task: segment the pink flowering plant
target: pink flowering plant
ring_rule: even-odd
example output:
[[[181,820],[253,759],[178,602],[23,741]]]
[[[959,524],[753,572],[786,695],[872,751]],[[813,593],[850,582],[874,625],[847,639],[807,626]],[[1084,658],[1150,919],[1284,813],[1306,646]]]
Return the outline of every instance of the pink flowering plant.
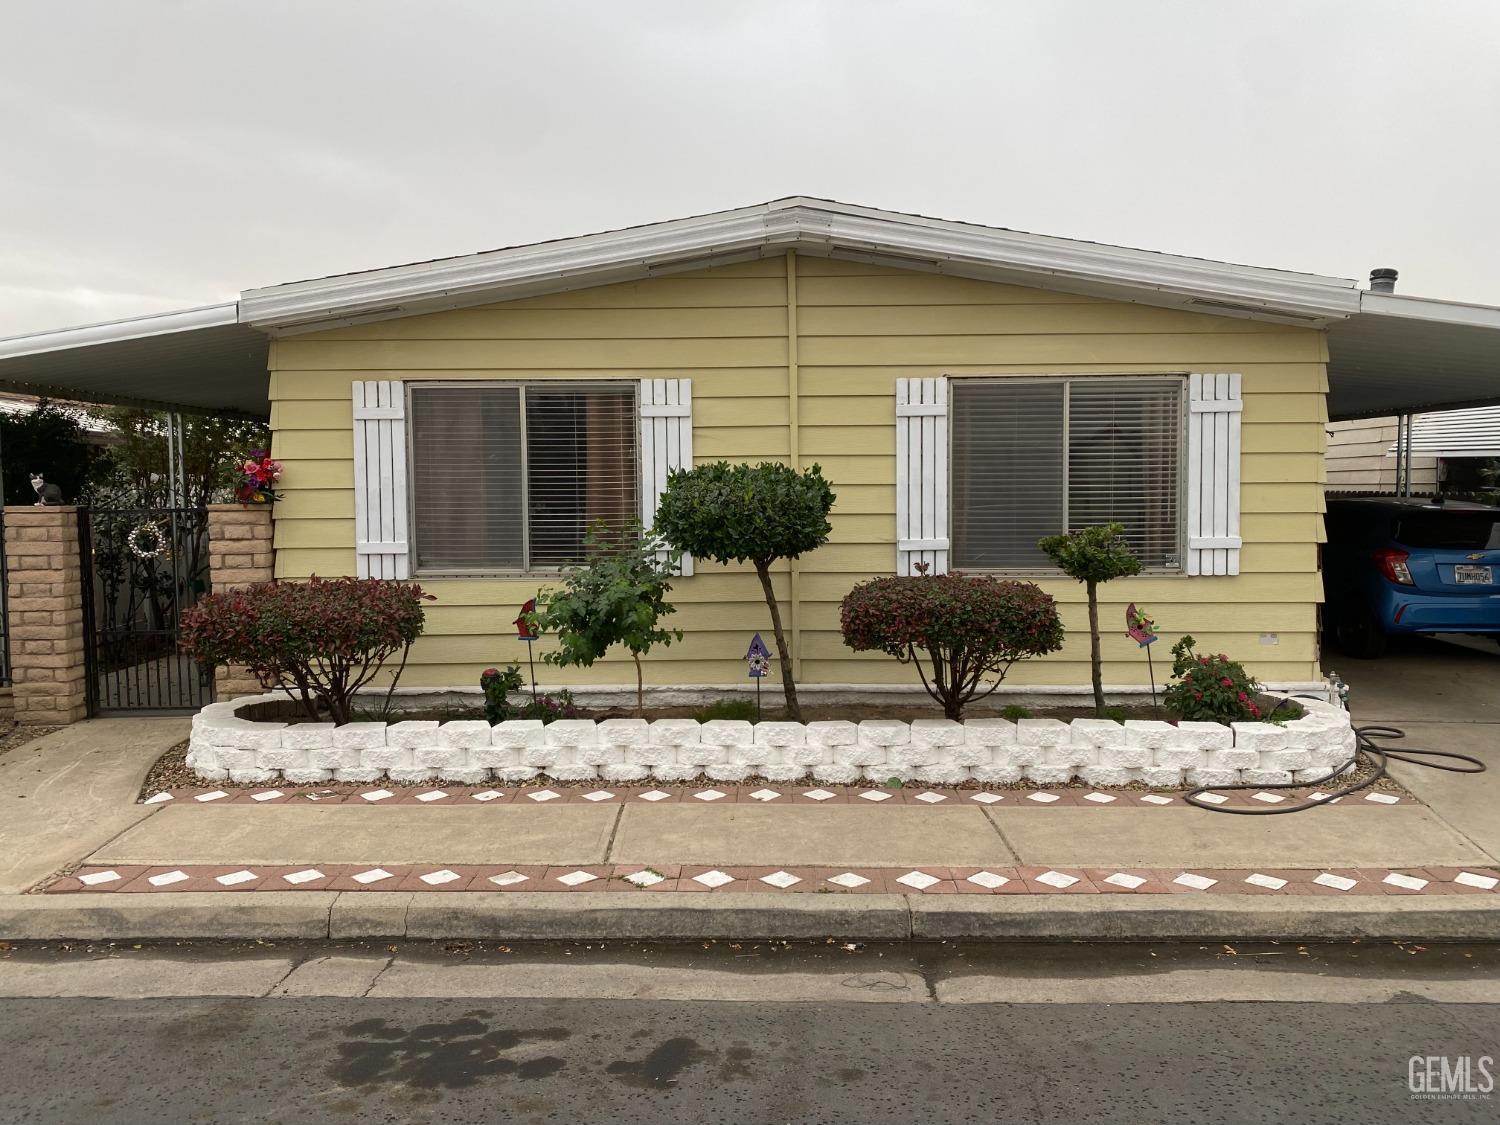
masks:
[[[1173,681],[1164,691],[1164,700],[1170,712],[1182,720],[1228,723],[1239,721],[1262,721],[1263,713],[1256,699],[1262,690],[1261,685],[1248,674],[1241,663],[1231,660],[1224,654],[1204,655],[1194,652],[1195,638],[1185,634],[1173,647]]]
[[[244,505],[269,503],[281,498],[275,490],[275,484],[282,477],[283,467],[281,463],[271,458],[267,450],[253,449],[247,458],[235,465],[241,479],[236,487],[235,498]]]
[[[914,664],[926,692],[943,707],[946,718],[962,719],[964,705],[995,692],[1014,662],[1059,650],[1064,633],[1054,600],[1033,583],[953,573],[942,576],[883,577],[855,586],[841,603],[841,628],[845,643],[856,651],[881,651],[904,664]]]

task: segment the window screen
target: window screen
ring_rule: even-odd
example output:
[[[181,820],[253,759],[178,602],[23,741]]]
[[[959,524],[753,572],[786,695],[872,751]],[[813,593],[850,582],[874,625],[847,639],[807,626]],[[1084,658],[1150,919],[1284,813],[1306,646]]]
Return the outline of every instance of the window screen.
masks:
[[[954,564],[956,569],[1042,569],[1052,564],[1036,546],[1038,538],[1068,529],[1118,522],[1124,525],[1126,538],[1147,567],[1178,566],[1181,416],[1180,380],[1108,378],[1013,381],[951,380],[952,515]]]
[[[635,385],[583,386],[574,383],[515,386],[412,387],[411,395],[414,557],[419,572],[553,569],[581,560],[586,529],[598,521],[616,530],[638,515]]]

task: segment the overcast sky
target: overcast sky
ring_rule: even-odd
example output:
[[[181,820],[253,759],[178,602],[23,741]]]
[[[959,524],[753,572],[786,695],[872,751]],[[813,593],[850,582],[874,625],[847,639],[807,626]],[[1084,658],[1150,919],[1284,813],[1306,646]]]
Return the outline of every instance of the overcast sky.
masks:
[[[350,0],[3,0],[0,24],[0,336],[233,299],[242,288],[581,233],[805,194],[1010,228],[1363,279],[1372,266],[1398,266],[1401,292],[1500,304],[1500,5],[1493,0],[1260,0],[1236,3],[1065,0],[926,2],[887,0],[614,0],[580,3]]]

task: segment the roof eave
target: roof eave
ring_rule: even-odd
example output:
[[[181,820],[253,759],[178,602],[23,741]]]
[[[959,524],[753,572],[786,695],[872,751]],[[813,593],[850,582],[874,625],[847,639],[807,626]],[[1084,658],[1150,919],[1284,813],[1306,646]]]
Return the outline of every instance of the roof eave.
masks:
[[[240,320],[273,333],[316,330],[358,320],[376,320],[650,277],[793,249],[821,256],[864,256],[907,268],[1048,287],[1197,310],[1210,314],[1321,324],[1355,314],[1361,294],[1351,280],[1283,272],[795,199],[735,211],[432,262],[250,290],[241,295]]]

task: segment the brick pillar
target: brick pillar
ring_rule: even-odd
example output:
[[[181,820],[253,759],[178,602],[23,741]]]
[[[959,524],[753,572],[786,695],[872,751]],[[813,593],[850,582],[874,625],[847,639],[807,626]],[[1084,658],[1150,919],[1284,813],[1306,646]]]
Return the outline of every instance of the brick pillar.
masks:
[[[244,506],[237,504],[208,505],[207,514],[209,542],[210,587],[216,593],[269,581],[274,578],[271,505]],[[223,700],[264,691],[258,681],[243,669],[217,668],[215,677],[216,699]]]
[[[82,576],[77,507],[6,506],[4,512],[9,632],[15,719],[24,724],[67,725],[87,718]]]

